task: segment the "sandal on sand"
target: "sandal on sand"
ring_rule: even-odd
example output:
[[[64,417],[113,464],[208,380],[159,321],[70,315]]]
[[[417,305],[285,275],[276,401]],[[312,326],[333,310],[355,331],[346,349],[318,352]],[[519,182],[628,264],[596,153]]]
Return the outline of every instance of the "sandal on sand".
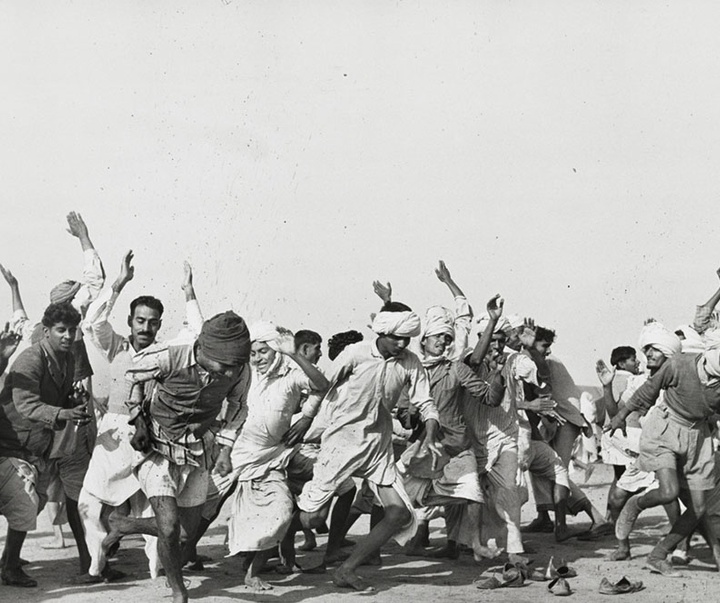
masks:
[[[549,592],[556,596],[568,596],[572,594],[572,590],[571,590],[569,585],[565,578],[557,577],[549,583],[547,588]]]
[[[623,576],[617,583],[611,583],[607,578],[603,578],[600,584],[599,593],[609,595],[624,594],[636,592],[644,589],[643,581],[634,582],[630,581],[627,577]]]
[[[525,586],[523,577],[517,569],[513,568],[516,572],[508,571],[507,573],[504,571],[500,579],[495,575],[484,580],[476,579],[473,583],[478,589],[485,590],[492,590],[500,588],[513,588]]]

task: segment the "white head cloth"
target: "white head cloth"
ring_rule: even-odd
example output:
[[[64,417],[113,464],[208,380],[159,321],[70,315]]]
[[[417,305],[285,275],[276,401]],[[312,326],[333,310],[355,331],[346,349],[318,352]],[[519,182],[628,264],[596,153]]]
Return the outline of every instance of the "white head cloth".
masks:
[[[251,342],[259,342],[266,343],[273,349],[277,350],[275,344],[279,333],[276,325],[270,322],[264,321],[258,321],[250,326],[249,330],[250,334]]]
[[[681,341],[677,335],[666,328],[661,324],[657,322],[651,322],[642,328],[639,340],[639,346],[642,351],[649,345],[657,349],[669,358],[675,354],[680,353],[682,349],[682,345]]]
[[[520,327],[525,323],[524,319],[520,315],[516,314],[510,314],[505,317],[505,321],[508,329],[515,329]]]
[[[705,349],[705,343],[699,333],[695,329],[688,325],[681,325],[676,328],[676,332],[681,331],[685,337],[681,340],[682,350],[683,353],[702,353]]]
[[[420,334],[421,328],[421,323],[419,318],[416,313],[410,311],[394,312],[381,311],[374,318],[372,324],[372,329],[375,333],[380,334],[394,335],[400,337],[414,337]]]
[[[421,338],[434,335],[445,334],[449,335],[454,339],[455,335],[454,324],[455,318],[451,311],[444,307],[440,306],[431,306],[426,312],[424,323],[424,327],[421,334]]]
[[[508,320],[508,318],[503,316],[498,321],[493,332],[496,333],[502,332],[509,333],[513,327]],[[478,328],[478,334],[482,335],[489,325],[490,319],[489,315],[484,314],[477,318]],[[522,325],[522,320],[519,324]]]

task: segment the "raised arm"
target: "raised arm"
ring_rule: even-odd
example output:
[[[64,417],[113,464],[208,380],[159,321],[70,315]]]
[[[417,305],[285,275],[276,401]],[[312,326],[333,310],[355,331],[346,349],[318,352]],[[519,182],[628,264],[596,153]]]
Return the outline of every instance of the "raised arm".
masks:
[[[13,314],[12,321],[12,330],[21,335],[21,337],[29,340],[32,329],[22,301],[18,281],[11,271],[0,264],[0,271],[11,289]]]
[[[615,416],[619,410],[618,404],[615,398],[613,388],[613,384],[616,373],[615,367],[611,370],[603,360],[596,361],[596,372],[601,384],[603,387],[603,400],[607,414],[611,418]]]
[[[97,298],[104,285],[105,273],[101,260],[90,238],[88,229],[81,215],[75,212],[71,212],[67,215],[68,233],[79,239],[84,255],[84,263],[80,289],[73,300],[73,305],[81,311],[86,310],[92,301]]]
[[[697,306],[693,326],[698,333],[702,334],[712,326],[712,314],[720,301],[720,287],[710,298],[705,304]],[[716,273],[720,279],[720,267],[716,272]]]
[[[275,344],[279,353],[286,355],[297,363],[308,378],[311,386],[314,393],[323,394],[328,390],[330,385],[328,381],[321,371],[313,364],[303,356],[297,353],[295,348],[294,339],[291,332],[286,329],[278,328],[278,334]]]
[[[118,297],[126,285],[134,276],[134,269],[132,265],[133,253],[130,249],[122,259],[119,275],[109,289],[105,289],[95,301],[90,304],[83,322],[83,330],[93,343],[105,356],[111,362],[124,343],[124,338],[116,333],[108,320]]]
[[[187,329],[195,338],[199,335],[202,329],[204,319],[194,288],[192,267],[186,260],[183,265],[184,273],[183,278],[183,282],[181,287],[184,293],[186,301],[186,317]]]
[[[452,278],[449,270],[443,260],[440,260],[438,266],[435,270],[437,278],[447,286],[454,298],[455,297],[465,297],[462,291]]]
[[[454,338],[451,350],[448,355],[449,360],[459,360],[468,347],[469,336],[472,328],[472,311],[463,292],[455,282],[452,277],[444,261],[440,260],[438,267],[435,271],[437,277],[440,282],[445,283],[453,296],[455,303]]]
[[[502,315],[504,304],[503,298],[498,294],[489,300],[486,307],[489,318],[489,322],[478,341],[469,359],[470,364],[476,366],[481,364],[489,349],[493,334],[496,326]]]
[[[373,281],[373,289],[376,294],[382,300],[384,304],[391,302],[392,292],[392,287],[390,281],[384,285],[379,281]]]

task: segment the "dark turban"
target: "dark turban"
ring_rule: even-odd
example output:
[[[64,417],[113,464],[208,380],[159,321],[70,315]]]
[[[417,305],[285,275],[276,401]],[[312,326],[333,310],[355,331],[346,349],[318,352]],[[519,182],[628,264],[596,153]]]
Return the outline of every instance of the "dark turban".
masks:
[[[243,319],[232,311],[227,311],[212,318],[204,323],[198,341],[203,352],[209,359],[225,365],[237,366],[247,363],[249,359],[251,345],[249,331]]]

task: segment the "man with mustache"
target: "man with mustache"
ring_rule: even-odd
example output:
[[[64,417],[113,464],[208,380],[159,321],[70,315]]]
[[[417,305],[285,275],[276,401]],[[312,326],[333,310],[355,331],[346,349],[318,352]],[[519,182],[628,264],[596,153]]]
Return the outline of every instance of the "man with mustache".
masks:
[[[129,250],[122,260],[120,273],[110,288],[104,290],[88,310],[83,326],[86,334],[110,365],[110,380],[108,408],[100,423],[97,441],[80,496],[83,520],[92,561],[83,581],[89,583],[119,578],[122,574],[109,568],[102,550],[102,541],[108,535],[107,516],[113,507],[122,507],[125,511],[138,515],[148,511],[148,502],[140,490],[140,486],[132,471],[136,453],[130,444],[133,430],[128,423],[128,410],[125,403],[130,393],[130,385],[125,378],[125,373],[147,347],[154,343],[161,325],[164,308],[160,300],[150,296],[141,296],[131,302],[127,323],[130,329],[130,336],[122,336],[115,332],[109,321],[110,315],[120,294],[134,276],[133,253]],[[197,334],[202,326],[202,318],[192,283],[192,271],[186,263],[183,289],[186,295],[188,330]],[[155,538],[148,537],[146,547],[151,575],[157,575],[158,567]]]

